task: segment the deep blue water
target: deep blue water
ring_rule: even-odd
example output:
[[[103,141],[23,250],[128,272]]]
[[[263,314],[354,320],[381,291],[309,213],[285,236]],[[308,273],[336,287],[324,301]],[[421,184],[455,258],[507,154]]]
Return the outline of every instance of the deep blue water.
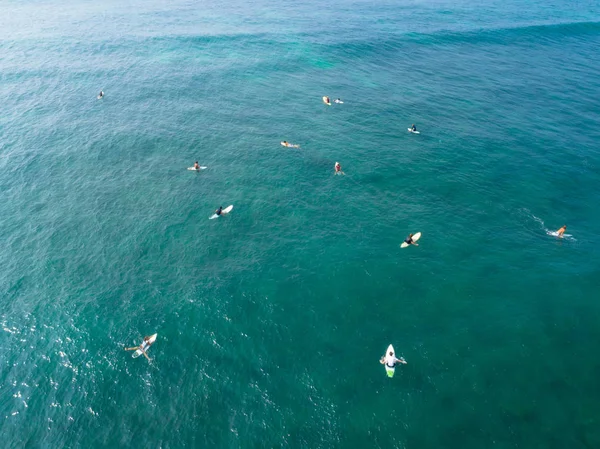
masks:
[[[0,345],[0,433],[5,448],[180,447],[273,448],[589,448],[600,446],[598,426],[599,257],[600,93],[600,5],[596,2],[485,1],[279,2],[76,2],[5,2],[0,5]],[[389,380],[378,360],[390,342],[409,361]],[[151,363],[122,350],[156,331],[159,338],[149,352]],[[398,248],[409,232],[423,232],[419,247]],[[216,207],[235,205],[229,216],[208,220]],[[561,240],[547,234],[565,224],[570,236]],[[321,96],[342,97],[344,105],[324,106]],[[186,170],[196,160],[209,168],[199,173]],[[335,161],[340,161],[346,176],[332,176]],[[281,139],[302,145],[299,150],[281,147]],[[414,122],[421,135],[405,131]]]

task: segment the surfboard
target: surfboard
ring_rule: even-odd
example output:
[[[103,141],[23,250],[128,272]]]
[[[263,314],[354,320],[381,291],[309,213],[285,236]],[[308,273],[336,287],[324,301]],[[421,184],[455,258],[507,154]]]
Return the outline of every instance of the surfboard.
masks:
[[[385,368],[387,376],[391,379],[394,375],[395,371],[395,367],[390,367],[386,364],[384,363]],[[388,355],[391,351],[395,357],[395,351],[392,345],[390,344],[387,349],[384,355],[384,360]]]
[[[197,169],[194,167],[188,167],[188,170],[193,171],[197,171],[206,169],[209,167],[204,166],[200,166],[199,169]]]
[[[222,210],[221,215],[213,214],[209,219],[214,219],[219,217],[222,215],[225,215],[229,213],[233,208],[233,204]]]
[[[416,232],[412,237],[413,242],[414,242],[418,241],[421,237],[421,232]],[[412,245],[410,245],[405,242],[403,242],[400,246],[401,248],[405,248]]]
[[[408,131],[415,134],[420,134],[420,133],[419,131],[415,131],[411,129],[413,128],[408,128]]]
[[[547,235],[553,236],[559,238],[563,238],[572,237],[572,235],[571,234],[567,234],[565,233],[561,236],[559,235],[557,231],[547,231]]]
[[[344,102],[340,100],[337,99],[333,101],[338,104],[343,104]]]
[[[329,102],[327,101],[328,97],[327,96],[323,96],[322,98],[324,103],[327,105],[331,106],[331,102],[329,100]]]
[[[155,341],[157,337],[157,334],[152,334],[154,335],[150,336],[149,341],[148,343],[143,343],[141,344],[145,344],[145,351],[147,352],[150,347]],[[143,351],[141,349],[137,349],[132,355],[133,358],[136,358],[142,355]]]

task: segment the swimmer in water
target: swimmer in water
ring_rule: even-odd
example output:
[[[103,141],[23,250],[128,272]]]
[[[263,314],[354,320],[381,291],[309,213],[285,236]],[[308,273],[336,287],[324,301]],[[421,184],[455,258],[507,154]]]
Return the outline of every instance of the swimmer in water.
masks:
[[[418,246],[418,244],[417,243],[413,241],[412,236],[413,238],[413,234],[412,233],[403,241],[409,245],[413,245]]]
[[[407,363],[404,358],[396,358],[394,352],[390,350],[389,354],[386,355],[380,359],[380,363],[385,365],[390,368],[394,368],[396,364],[400,363],[401,364],[407,364]]]
[[[127,348],[123,348],[127,351],[137,350],[141,350],[143,355],[149,360],[147,361],[151,361],[151,360],[146,353],[146,351],[150,346],[151,345],[149,336],[145,336],[143,341],[141,345],[135,347]]]

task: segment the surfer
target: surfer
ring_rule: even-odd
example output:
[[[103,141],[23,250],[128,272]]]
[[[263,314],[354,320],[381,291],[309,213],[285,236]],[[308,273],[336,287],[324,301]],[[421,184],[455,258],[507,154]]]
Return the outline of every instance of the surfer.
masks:
[[[411,233],[405,240],[404,242],[409,245],[413,245],[418,246],[418,244],[417,243],[413,241],[412,236],[413,238],[413,234]]]
[[[220,216],[222,214],[222,210],[223,210],[222,206],[219,206],[219,207],[215,212],[216,215]]]
[[[99,99],[103,97],[104,96],[104,92],[102,91],[101,90],[98,96]]]
[[[343,104],[343,101],[339,98],[334,101],[334,102],[339,104]]]
[[[331,103],[330,98],[327,96],[325,96],[324,99],[326,104],[330,105]]]
[[[400,359],[396,358],[394,353],[395,352],[391,351],[389,353],[380,359],[380,363],[385,365],[390,368],[394,368],[397,363],[403,364],[407,364],[407,362],[401,357]]]
[[[143,341],[141,345],[137,346],[138,347],[125,348],[126,351],[137,350],[139,349],[142,353],[148,360],[148,362],[152,360],[147,356],[146,351],[150,346],[151,345],[150,340],[150,336],[146,336]]]
[[[194,169],[196,170],[200,170],[200,167],[198,162],[197,160],[194,164]]]
[[[556,232],[558,237],[562,238],[567,228],[567,227],[565,224],[564,226],[557,230]]]
[[[341,168],[341,166],[339,162],[336,162],[334,166],[335,170],[335,175],[340,174],[344,175],[344,173]]]
[[[416,132],[417,130],[416,126],[414,125],[416,124],[412,124],[411,130],[413,131],[411,132]]]

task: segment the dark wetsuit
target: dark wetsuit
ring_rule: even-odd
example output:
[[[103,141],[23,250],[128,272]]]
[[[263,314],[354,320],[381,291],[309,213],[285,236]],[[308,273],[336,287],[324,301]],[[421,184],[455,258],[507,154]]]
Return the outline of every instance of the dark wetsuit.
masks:
[[[221,215],[222,213],[222,207],[220,207],[216,212],[217,215]]]
[[[413,244],[413,241],[411,237],[408,237],[405,239],[405,243],[410,244],[408,245]]]

